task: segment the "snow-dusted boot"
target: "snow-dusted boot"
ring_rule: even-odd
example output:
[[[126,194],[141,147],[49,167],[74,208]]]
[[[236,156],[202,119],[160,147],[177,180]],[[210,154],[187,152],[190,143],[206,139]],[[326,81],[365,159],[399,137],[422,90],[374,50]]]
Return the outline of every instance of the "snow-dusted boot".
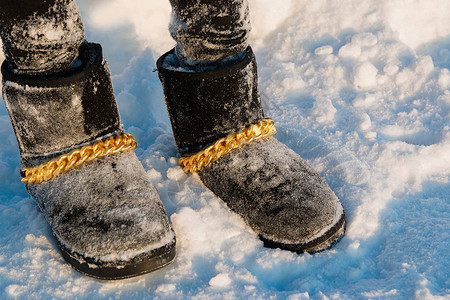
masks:
[[[71,67],[54,75],[32,75],[18,74],[13,63],[7,60],[2,64],[3,84],[3,95],[19,145],[23,165],[22,176],[30,195],[35,199],[50,225],[60,247],[64,258],[77,270],[91,276],[104,279],[119,279],[146,273],[169,264],[175,258],[175,237],[162,204],[144,169],[132,151],[137,145],[131,136],[123,132],[108,70],[100,45],[85,43],[80,46],[78,59]]]
[[[203,183],[246,221],[249,226],[259,235],[266,247],[275,247],[298,252],[323,250],[330,246],[344,234],[345,224],[345,215],[341,203],[321,176],[309,166],[307,162],[272,136],[275,132],[273,121],[264,117],[257,86],[257,72],[254,54],[249,46],[246,51],[243,60],[229,66],[202,72],[189,72],[180,67],[174,50],[163,55],[157,62],[159,75],[162,82],[167,106],[177,147],[181,156],[180,165],[187,171],[197,171]]]

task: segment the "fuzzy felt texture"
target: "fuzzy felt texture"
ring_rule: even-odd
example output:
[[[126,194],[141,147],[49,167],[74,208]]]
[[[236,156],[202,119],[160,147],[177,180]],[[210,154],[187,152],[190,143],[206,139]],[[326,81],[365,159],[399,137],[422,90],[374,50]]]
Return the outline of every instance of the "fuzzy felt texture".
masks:
[[[170,51],[161,57],[157,62],[159,76],[162,82],[165,96],[166,104],[169,114],[176,143],[181,156],[188,156],[199,151],[225,136],[260,121],[264,117],[258,90],[258,85],[256,73],[256,59],[250,47],[248,47],[243,60],[228,67],[198,73],[175,69],[169,69],[165,67],[165,61],[174,51]]]
[[[320,237],[338,222],[344,213],[340,202],[323,178],[304,160],[300,156],[273,137],[258,140],[233,151],[199,171],[199,175],[205,185],[225,202],[234,211],[239,214],[254,231],[266,239],[286,244],[304,244]]]
[[[119,114],[112,87],[109,70],[105,61],[102,56],[102,50],[100,44],[84,43],[80,49],[80,57],[82,64],[79,68],[71,69],[57,75],[33,76],[14,73],[10,68],[10,64],[6,61],[2,64],[3,84],[3,97],[15,131],[21,153],[22,162],[28,166],[39,162],[53,153],[62,152],[105,135],[121,130]]]
[[[27,186],[28,191],[36,201],[41,209],[59,243],[71,253],[76,253],[81,262],[87,262],[102,267],[118,267],[150,258],[154,251],[173,242],[175,238],[168,221],[167,215],[155,189],[149,182],[145,171],[134,153],[127,152],[98,159],[75,168],[47,182]]]

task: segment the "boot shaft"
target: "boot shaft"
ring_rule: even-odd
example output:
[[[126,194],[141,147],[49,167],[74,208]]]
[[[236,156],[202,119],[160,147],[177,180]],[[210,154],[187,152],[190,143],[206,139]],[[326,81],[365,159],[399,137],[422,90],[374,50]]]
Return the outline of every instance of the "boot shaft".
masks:
[[[166,104],[169,114],[176,143],[181,156],[188,156],[201,150],[219,139],[259,121],[264,117],[258,90],[257,68],[255,57],[250,47],[249,47],[243,60],[233,65],[223,68],[198,73],[192,72],[185,72],[173,69],[167,61],[171,61],[169,56],[175,55],[173,50],[165,54],[157,61],[157,65],[165,96]]]
[[[84,43],[80,49],[79,57],[81,62],[79,67],[67,70],[57,75],[37,76],[19,75],[14,72],[11,64],[7,60],[2,64],[3,84],[3,98],[10,116],[19,146],[22,160],[25,165],[32,165],[43,158],[56,153],[66,152],[75,146],[109,134],[121,131],[119,115],[113,91],[108,68],[102,54],[101,45]]]

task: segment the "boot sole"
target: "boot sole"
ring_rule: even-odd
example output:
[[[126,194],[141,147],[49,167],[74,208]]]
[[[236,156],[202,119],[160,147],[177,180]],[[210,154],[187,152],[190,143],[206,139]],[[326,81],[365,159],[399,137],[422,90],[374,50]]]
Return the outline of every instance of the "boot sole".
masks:
[[[341,217],[338,222],[325,233],[321,236],[311,241],[306,243],[292,244],[287,244],[270,240],[259,235],[259,238],[264,242],[264,247],[273,249],[278,248],[298,253],[302,253],[307,252],[311,254],[317,253],[330,248],[336,243],[344,236],[346,227],[345,214],[346,213],[342,213]]]
[[[87,258],[77,253],[73,253],[60,244],[59,245],[63,258],[76,270],[81,273],[98,279],[107,280],[115,280],[129,278],[151,272],[161,268],[173,262],[176,256],[175,238],[172,242],[158,249],[154,250],[151,257],[141,260],[137,258],[130,262],[124,262],[120,261],[115,263],[116,266],[104,266],[95,261],[91,258]]]

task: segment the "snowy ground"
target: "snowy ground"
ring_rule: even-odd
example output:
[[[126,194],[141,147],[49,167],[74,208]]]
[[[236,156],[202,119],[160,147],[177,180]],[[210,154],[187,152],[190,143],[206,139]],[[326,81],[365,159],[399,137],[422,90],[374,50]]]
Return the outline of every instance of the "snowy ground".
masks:
[[[450,17],[450,2],[446,0],[316,0],[251,1],[253,27],[252,40],[258,58],[262,98],[266,111],[278,124],[278,138],[310,162],[324,176],[343,203],[347,213],[348,230],[344,239],[331,250],[314,255],[297,255],[286,251],[265,249],[248,227],[209,191],[204,188],[197,177],[185,175],[176,164],[176,152],[157,74],[153,72],[156,58],[173,45],[167,30],[170,8],[167,0],[98,0],[78,0],[86,26],[88,40],[101,42],[112,71],[115,90],[125,128],[137,137],[141,147],[136,151],[166,206],[178,239],[178,256],[175,263],[154,273],[128,280],[105,282],[82,276],[63,261],[46,222],[20,182],[18,149],[4,105],[0,105],[0,271],[0,298],[74,298],[81,299],[114,298],[252,298],[327,299],[357,298],[384,299],[450,299]]]

